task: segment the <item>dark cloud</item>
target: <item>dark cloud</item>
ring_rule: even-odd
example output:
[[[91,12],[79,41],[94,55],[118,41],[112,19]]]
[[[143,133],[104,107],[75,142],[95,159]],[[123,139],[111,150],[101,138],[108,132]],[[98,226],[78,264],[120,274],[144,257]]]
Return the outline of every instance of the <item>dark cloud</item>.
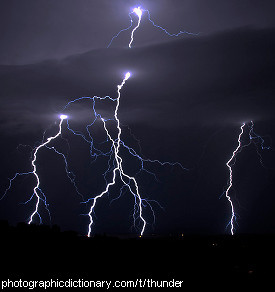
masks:
[[[116,87],[121,81],[125,73],[129,70],[133,74],[123,91],[123,99],[121,104],[120,113],[123,122],[127,124],[136,123],[145,124],[160,128],[171,127],[180,127],[191,124],[238,123],[249,120],[263,120],[272,118],[274,110],[274,61],[273,54],[275,47],[275,30],[271,29],[262,30],[242,29],[206,37],[198,37],[130,50],[122,49],[107,49],[94,51],[74,56],[58,61],[47,61],[33,65],[17,66],[0,66],[2,110],[2,130],[6,128],[5,124],[26,124],[25,131],[31,123],[49,123],[69,100],[84,96],[102,96],[109,95],[116,98]],[[87,103],[77,105],[88,113]],[[101,109],[107,111],[102,101]],[[72,111],[75,120],[78,114]]]
[[[2,0],[0,4],[0,36],[1,40],[0,57],[0,64],[25,64],[53,58],[63,58],[70,55],[100,48],[106,47],[113,36],[119,31],[129,25],[128,13],[136,6],[140,5],[145,9],[149,9],[154,20],[174,33],[183,30],[194,32],[199,32],[203,35],[215,32],[246,26],[253,26],[259,28],[274,27],[274,13],[275,5],[273,0],[256,1],[246,0],[223,1],[217,0],[206,1],[200,0],[160,0],[156,1],[148,0],[137,1],[119,0],[114,1],[106,0],[50,0],[44,1],[30,0],[26,1],[18,0]],[[135,46],[162,41],[167,41],[168,37],[153,28],[144,17],[141,28],[136,35]],[[112,45],[126,48],[129,40],[129,34],[125,33]]]

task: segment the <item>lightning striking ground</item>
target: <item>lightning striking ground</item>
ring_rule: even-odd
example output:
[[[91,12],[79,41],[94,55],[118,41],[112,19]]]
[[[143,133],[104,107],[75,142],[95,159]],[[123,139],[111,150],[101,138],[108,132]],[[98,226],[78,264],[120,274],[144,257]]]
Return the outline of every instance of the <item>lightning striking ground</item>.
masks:
[[[226,165],[229,171],[229,178],[228,183],[226,189],[224,193],[230,205],[231,211],[231,217],[229,222],[228,225],[230,225],[230,231],[231,235],[234,235],[235,230],[236,212],[235,214],[234,204],[232,199],[230,195],[230,192],[233,185],[233,172],[232,168],[235,164],[237,155],[245,148],[253,144],[255,145],[257,154],[259,158],[261,165],[264,167],[262,156],[259,149],[259,144],[262,151],[263,150],[269,150],[272,148],[269,146],[265,146],[265,141],[262,136],[259,135],[255,133],[254,128],[254,123],[255,122],[251,121],[247,124],[245,123],[244,122],[240,128],[240,133],[238,137],[238,143],[237,148],[233,151],[232,155],[228,161],[227,161]],[[242,138],[244,134],[244,130],[246,126],[249,128],[249,141],[246,145],[242,143]]]
[[[117,92],[118,96],[116,102],[116,106],[114,115],[117,128],[118,132],[116,139],[112,138],[108,130],[106,125],[106,121],[102,117],[101,119],[103,123],[105,131],[109,139],[112,143],[116,165],[113,171],[113,176],[111,182],[107,184],[106,189],[100,194],[94,198],[92,205],[88,214],[90,219],[90,223],[88,229],[88,238],[91,234],[91,228],[94,221],[92,215],[98,199],[102,197],[109,192],[109,188],[116,183],[117,173],[119,173],[120,178],[123,183],[129,190],[133,195],[135,199],[135,207],[137,204],[138,208],[139,217],[143,223],[142,222],[142,227],[140,233],[141,237],[143,235],[146,224],[146,222],[142,214],[142,201],[137,182],[135,178],[128,175],[124,172],[122,165],[122,159],[119,153],[121,142],[121,136],[122,130],[120,125],[120,121],[118,117],[118,111],[120,103],[121,91],[127,80],[130,78],[131,74],[127,72],[121,84],[117,88]],[[134,185],[134,191],[130,184],[132,181]]]
[[[13,181],[18,177],[20,176],[27,175],[34,175],[36,182],[36,184],[33,190],[32,196],[30,198],[26,203],[30,202],[34,197],[36,199],[35,208],[29,219],[28,224],[31,224],[33,221],[35,216],[39,216],[40,223],[42,223],[42,219],[39,212],[39,209],[41,201],[43,201],[44,205],[50,216],[50,211],[49,211],[47,202],[46,197],[43,191],[41,190],[40,185],[40,180],[37,169],[37,159],[38,153],[43,147],[47,147],[48,149],[48,144],[60,136],[62,131],[62,127],[63,121],[67,119],[69,117],[64,114],[60,115],[59,129],[56,135],[50,137],[44,142],[34,149],[33,158],[31,162],[32,167],[32,171],[28,172],[20,173],[16,173],[15,175],[10,181],[9,185],[1,199],[2,200],[12,186]]]
[[[111,98],[110,96],[100,97],[96,96],[92,97],[83,97],[72,100],[61,110],[64,111],[77,102],[88,100],[92,101],[92,109],[94,116],[92,122],[88,125],[86,127],[87,134],[74,130],[67,119],[67,129],[73,134],[80,137],[86,142],[90,144],[90,156],[95,160],[100,157],[108,157],[108,169],[103,174],[106,184],[105,189],[100,193],[83,201],[82,203],[91,204],[88,214],[89,222],[87,236],[90,237],[93,231],[93,227],[95,223],[94,216],[96,206],[99,199],[102,198],[109,193],[112,186],[116,185],[118,179],[121,181],[123,185],[120,190],[119,196],[111,201],[118,199],[122,196],[123,190],[127,190],[133,195],[134,201],[133,216],[134,227],[136,227],[136,223],[138,220],[141,225],[139,232],[141,237],[143,234],[147,223],[144,217],[143,212],[144,207],[149,206],[155,222],[155,215],[151,203],[154,203],[161,207],[157,201],[142,198],[136,178],[127,174],[126,173],[123,168],[123,159],[120,153],[120,148],[122,147],[127,150],[130,155],[137,158],[141,165],[140,169],[137,174],[141,171],[144,171],[152,175],[156,178],[155,174],[149,171],[144,167],[144,163],[156,163],[162,166],[166,165],[173,166],[177,166],[184,170],[189,170],[182,166],[179,162],[172,162],[147,159],[138,154],[134,149],[128,146],[125,142],[121,140],[122,129],[120,120],[118,116],[121,95],[121,91],[127,80],[131,77],[131,73],[127,71],[121,84],[117,86],[117,98]],[[101,121],[106,134],[107,140],[111,142],[111,147],[106,153],[96,148],[91,132],[91,128],[97,121]],[[106,119],[101,114],[96,111],[96,100],[110,100],[116,103],[113,118]],[[108,123],[115,123],[117,131],[116,135],[111,134],[108,128]],[[110,181],[107,180],[106,175],[111,172],[111,177]]]
[[[64,120],[68,118],[67,116],[62,114],[60,117],[59,129],[58,133],[54,136],[47,138],[46,142],[45,142],[40,145],[35,149],[32,162],[31,162],[33,169],[32,173],[33,173],[36,179],[36,185],[33,190],[33,194],[35,195],[36,199],[36,204],[34,212],[31,214],[28,224],[32,223],[35,215],[38,215],[41,221],[41,218],[39,214],[39,206],[41,199],[40,195],[39,194],[43,193],[40,188],[40,181],[39,176],[37,172],[37,168],[36,164],[38,151],[42,148],[49,144],[51,141],[55,139],[61,135],[62,128],[62,124]],[[47,204],[46,202],[45,200],[45,204]]]
[[[236,156],[241,148],[241,139],[244,132],[245,123],[243,123],[240,129],[241,129],[241,131],[238,138],[238,144],[237,148],[233,151],[231,158],[228,160],[226,164],[228,168],[229,172],[229,179],[228,186],[225,192],[225,195],[230,204],[231,210],[231,217],[230,221],[231,229],[231,233],[233,236],[234,232],[234,228],[235,214],[234,205],[232,200],[229,194],[230,190],[232,187],[233,183],[232,164],[231,164],[233,160],[233,165],[234,165],[236,158]]]

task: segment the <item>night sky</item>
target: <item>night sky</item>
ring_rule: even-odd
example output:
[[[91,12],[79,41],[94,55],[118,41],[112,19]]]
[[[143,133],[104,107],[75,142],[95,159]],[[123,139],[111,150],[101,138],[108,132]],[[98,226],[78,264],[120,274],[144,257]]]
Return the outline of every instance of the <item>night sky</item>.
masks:
[[[230,205],[223,193],[228,179],[227,161],[238,144],[241,123],[254,121],[254,131],[265,139],[264,146],[272,148],[261,150],[262,164],[254,144],[245,148],[238,155],[233,171],[233,188],[231,194],[237,216],[236,233],[272,233],[275,229],[275,155],[273,142],[275,138],[275,57],[275,1],[237,0],[230,1],[220,0],[160,0],[156,1],[98,0],[1,0],[0,5],[0,99],[0,146],[1,150],[0,191],[4,192],[15,172],[31,171],[32,148],[40,144],[45,130],[49,135],[56,134],[60,111],[70,100],[84,96],[117,96],[117,87],[128,70],[133,74],[122,91],[119,115],[123,128],[122,139],[146,157],[163,161],[177,161],[190,170],[183,170],[177,166],[171,167],[145,163],[145,167],[156,174],[156,179],[151,174],[141,173],[137,177],[142,196],[150,200],[155,213],[155,224],[149,207],[145,208],[144,216],[149,221],[145,233],[169,234],[174,233],[230,233],[230,229],[226,227],[231,215]],[[63,230],[72,229],[85,235],[90,218],[80,215],[87,213],[90,205],[81,204],[81,199],[66,176],[63,159],[51,150],[42,149],[37,164],[42,188],[47,197],[52,217],[51,223],[60,225]],[[106,187],[102,174],[106,170],[107,160],[102,158],[93,163],[89,155],[89,145],[64,128],[63,139],[57,140],[51,144],[68,155],[69,168],[75,173],[78,187],[86,199],[99,193]],[[132,226],[133,197],[126,192],[119,200],[111,201],[119,195],[119,183],[97,206],[93,233],[139,233]],[[0,203],[0,219],[8,220],[12,224],[27,221],[36,203],[21,204],[30,198],[35,181],[33,176],[18,178],[8,194]],[[152,19],[172,33],[184,30],[197,34],[172,38],[153,27],[144,15],[140,28],[136,31],[132,50],[128,48],[130,31],[122,33],[107,50],[106,47],[114,35],[129,25],[128,13],[138,5],[150,11]],[[91,102],[82,102],[70,107],[68,111],[71,126],[80,131],[84,130],[92,114]],[[92,129],[96,145],[103,148],[105,139],[102,125],[99,121]],[[125,169],[132,175],[138,171],[139,162],[123,152],[125,159]],[[100,102],[97,109],[102,115],[110,116],[115,108],[111,102]],[[243,143],[249,143],[248,127],[244,129]],[[47,212],[41,211],[45,224],[51,224]]]

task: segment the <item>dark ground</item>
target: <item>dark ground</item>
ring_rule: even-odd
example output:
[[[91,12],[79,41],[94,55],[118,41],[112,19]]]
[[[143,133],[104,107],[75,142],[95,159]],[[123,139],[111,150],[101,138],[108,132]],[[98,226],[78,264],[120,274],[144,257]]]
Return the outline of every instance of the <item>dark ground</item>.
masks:
[[[62,279],[66,280],[70,278],[74,280],[82,279],[87,280],[134,280],[139,279],[172,280],[184,281],[182,287],[203,288],[216,288],[220,289],[231,288],[269,287],[274,278],[275,266],[274,259],[275,235],[237,235],[233,236],[225,235],[208,236],[188,235],[176,235],[165,237],[153,235],[141,238],[122,238],[100,235],[90,238],[79,236],[74,231],[60,232],[59,226],[38,226],[21,223],[14,227],[9,226],[7,221],[0,221],[1,235],[1,249],[2,253],[1,262],[1,280],[10,279],[36,280]]]

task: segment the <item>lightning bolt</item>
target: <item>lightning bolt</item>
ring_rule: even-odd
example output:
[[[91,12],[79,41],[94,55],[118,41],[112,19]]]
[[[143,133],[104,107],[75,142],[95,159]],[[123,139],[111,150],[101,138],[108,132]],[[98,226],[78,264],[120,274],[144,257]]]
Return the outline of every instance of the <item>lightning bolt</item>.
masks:
[[[63,111],[67,110],[70,106],[79,101],[90,100],[92,103],[92,108],[94,117],[91,123],[85,127],[87,134],[74,130],[67,119],[67,129],[73,134],[81,138],[86,142],[90,144],[90,154],[94,162],[99,156],[108,157],[108,169],[103,174],[106,184],[106,188],[101,193],[82,202],[83,203],[88,204],[92,201],[88,215],[90,222],[89,221],[87,236],[90,237],[92,233],[92,228],[94,224],[94,213],[98,200],[108,194],[111,187],[115,185],[119,178],[123,185],[121,188],[119,196],[111,201],[113,201],[121,197],[123,190],[127,189],[134,196],[134,208],[133,215],[134,227],[137,220],[141,221],[140,236],[142,236],[144,232],[147,223],[146,222],[143,215],[143,210],[144,206],[149,206],[155,222],[155,217],[151,202],[155,203],[162,208],[160,204],[156,201],[142,198],[139,189],[138,183],[134,176],[130,176],[126,174],[123,168],[123,159],[120,153],[120,148],[122,147],[128,150],[129,154],[136,158],[140,161],[141,165],[140,169],[137,174],[141,171],[144,171],[152,175],[157,179],[155,174],[149,171],[144,167],[144,163],[156,163],[162,166],[166,165],[173,166],[177,166],[184,170],[189,170],[182,166],[179,162],[163,162],[156,159],[152,160],[141,156],[134,149],[130,147],[121,140],[122,129],[118,114],[120,103],[121,91],[127,81],[131,76],[130,72],[127,72],[121,84],[117,86],[117,98],[111,98],[110,96],[100,97],[96,96],[92,97],[83,97],[72,100],[61,110]],[[96,148],[91,132],[91,127],[95,124],[97,120],[101,121],[107,138],[111,143],[111,149],[106,152],[104,152]],[[101,114],[96,111],[96,100],[110,100],[116,103],[113,119],[104,119]],[[115,122],[117,131],[116,136],[112,136],[108,128],[108,122]],[[112,173],[111,181],[107,181],[106,176],[108,173]]]
[[[38,153],[43,147],[47,147],[48,149],[48,144],[52,141],[59,137],[61,134],[63,121],[68,118],[67,116],[62,114],[60,116],[59,129],[57,134],[48,138],[47,139],[47,140],[34,149],[33,158],[31,162],[32,167],[32,171],[28,172],[20,173],[16,173],[14,177],[10,179],[8,188],[5,190],[4,194],[1,198],[1,200],[3,199],[12,186],[13,181],[18,177],[20,176],[27,175],[34,175],[36,182],[32,195],[29,200],[24,203],[26,203],[30,202],[33,198],[36,198],[35,210],[34,210],[29,219],[28,224],[32,223],[36,214],[39,218],[41,224],[42,223],[42,219],[39,213],[39,209],[41,201],[43,201],[44,205],[50,216],[50,211],[49,211],[47,202],[46,197],[43,191],[41,190],[40,185],[40,179],[37,170],[37,159]]]
[[[233,236],[234,232],[234,226],[235,216],[234,205],[232,200],[229,194],[231,187],[232,189],[233,181],[233,174],[232,167],[235,163],[236,159],[236,156],[240,150],[242,145],[241,143],[241,139],[244,132],[245,123],[243,123],[240,129],[241,129],[241,131],[238,138],[238,144],[237,148],[233,151],[231,158],[227,161],[226,166],[228,167],[229,173],[229,179],[228,186],[225,192],[225,195],[230,204],[231,210],[231,217],[230,221],[231,229],[231,233]],[[232,162],[233,160],[233,164],[231,164]]]
[[[112,144],[114,150],[114,154],[116,163],[116,166],[113,171],[113,175],[112,182],[108,183],[106,189],[100,194],[93,199],[93,203],[88,214],[90,219],[90,223],[88,229],[88,238],[91,234],[91,228],[93,223],[93,219],[92,214],[96,205],[97,200],[102,197],[109,192],[109,188],[116,183],[117,171],[119,174],[120,178],[124,185],[128,188],[130,192],[134,195],[135,201],[138,206],[139,217],[143,223],[142,224],[142,228],[140,234],[142,237],[146,224],[146,222],[142,214],[142,201],[137,182],[135,178],[128,175],[123,171],[122,162],[123,161],[119,153],[121,142],[121,137],[122,129],[121,131],[120,121],[118,117],[118,111],[120,103],[121,91],[126,81],[130,78],[131,74],[127,72],[121,84],[117,88],[118,97],[117,98],[117,102],[114,115],[117,126],[118,133],[116,139],[114,140],[107,129],[106,122],[103,118],[101,118],[107,135]],[[134,189],[130,186],[130,182],[134,182]]]
[[[243,123],[241,127],[240,128],[240,133],[238,137],[238,143],[237,148],[233,151],[232,155],[228,161],[227,161],[226,165],[229,171],[229,178],[227,187],[224,193],[226,197],[230,204],[231,210],[231,218],[229,223],[231,227],[230,229],[231,235],[234,235],[235,227],[234,228],[234,223],[236,220],[236,216],[232,199],[230,195],[230,191],[233,185],[233,172],[232,167],[235,165],[237,154],[241,152],[243,148],[245,148],[253,144],[255,145],[257,154],[259,158],[261,165],[264,167],[262,156],[259,149],[259,144],[262,151],[263,150],[269,150],[272,148],[268,146],[265,146],[265,141],[262,136],[259,135],[255,133],[254,128],[254,123],[255,122],[251,121],[250,122],[247,126],[249,127],[249,143],[245,144],[242,144],[242,137],[244,133],[244,129],[246,125],[246,123]]]
[[[138,17],[138,23],[136,27],[132,30],[131,36],[131,40],[129,44],[129,48],[131,48],[134,38],[134,34],[137,29],[139,28],[141,21],[142,15],[142,11],[140,7],[136,8],[133,10],[133,14],[134,12]]]
[[[156,28],[161,30],[166,34],[171,37],[177,37],[183,34],[192,35],[196,36],[200,34],[198,33],[194,33],[186,31],[180,31],[176,33],[172,33],[168,32],[168,30],[163,27],[156,24],[151,18],[151,16],[149,10],[145,10],[140,7],[137,7],[133,9],[133,11],[128,14],[130,19],[130,26],[121,30],[115,35],[112,38],[107,47],[108,48],[109,48],[114,40],[115,39],[119,37],[121,33],[127,31],[131,29],[133,25],[133,20],[132,16],[133,14],[138,17],[138,21],[136,26],[133,29],[131,33],[131,37],[130,41],[128,45],[129,48],[132,48],[132,44],[134,40],[134,35],[135,31],[139,28],[141,23],[143,12],[146,12],[147,14],[148,19],[152,25]]]
[[[42,192],[40,188],[40,180],[37,172],[37,168],[36,164],[38,151],[42,148],[48,145],[51,141],[55,139],[61,135],[62,128],[62,124],[64,120],[68,118],[66,115],[60,115],[60,118],[59,129],[58,133],[54,136],[47,138],[46,142],[45,142],[40,145],[35,149],[33,159],[31,163],[33,168],[32,174],[33,173],[36,179],[36,185],[33,190],[33,194],[35,195],[36,199],[36,204],[34,212],[31,215],[28,224],[32,223],[34,216],[37,215],[39,216],[41,222],[41,218],[38,211],[39,211],[39,206],[41,199],[39,193],[43,193]]]

